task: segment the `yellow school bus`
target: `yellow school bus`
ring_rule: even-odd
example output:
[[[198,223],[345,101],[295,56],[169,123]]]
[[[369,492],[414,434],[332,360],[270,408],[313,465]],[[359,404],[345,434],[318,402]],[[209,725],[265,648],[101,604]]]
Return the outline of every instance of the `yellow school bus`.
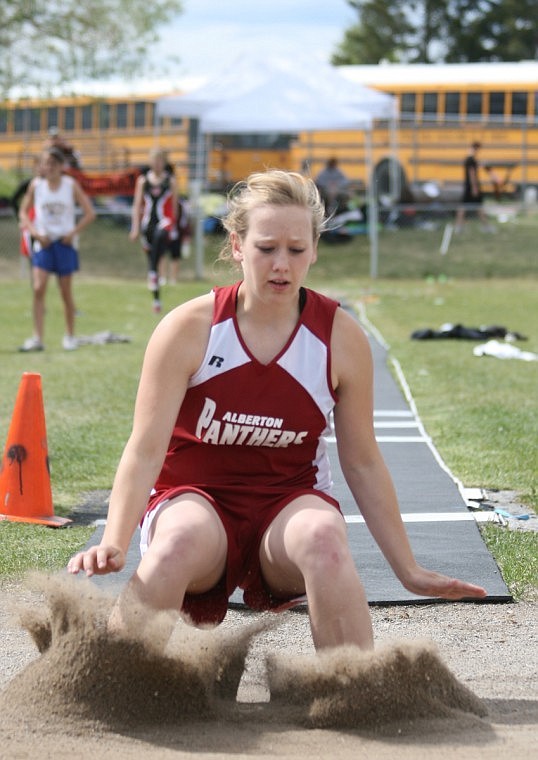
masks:
[[[147,163],[150,150],[159,145],[166,146],[171,159],[179,174],[186,168],[188,153],[188,124],[185,120],[165,118],[156,130],[155,121],[155,94],[139,97],[109,97],[77,96],[46,99],[24,99],[8,101],[0,105],[0,168],[25,176],[32,173],[36,156],[40,154],[51,133],[58,132],[64,141],[76,151],[84,174],[96,179],[104,174],[119,174]]]
[[[369,136],[360,131],[328,131],[293,134],[245,134],[208,136],[207,186],[211,189],[223,189],[254,171],[272,167],[311,172],[314,177],[333,156],[350,179],[360,184],[370,182],[368,154],[372,156],[376,182],[379,192],[389,189],[389,176],[399,174],[398,186],[404,190],[433,184],[459,189],[462,181],[462,163],[473,141],[482,143],[481,165],[491,167],[494,173],[481,176],[486,190],[491,189],[491,179],[497,177],[506,193],[531,185],[538,186],[538,61],[510,63],[448,64],[388,64],[339,67],[343,75],[353,82],[392,94],[397,99],[399,117],[392,123],[376,121]],[[51,130],[57,130],[80,154],[83,171],[92,177],[108,172],[119,172],[145,165],[151,147],[160,146],[168,151],[182,191],[187,191],[194,160],[189,119],[164,118],[155,124],[156,94],[140,96],[66,97],[46,100],[28,99],[0,103],[0,167],[27,177],[32,171],[34,161]]]
[[[350,81],[391,94],[397,99],[399,115],[391,133],[390,125],[377,121],[372,131],[372,149],[376,178],[381,185],[387,185],[391,160],[396,161],[402,184],[414,187],[435,184],[460,189],[462,181],[462,164],[472,142],[481,142],[480,163],[491,169],[490,173],[482,172],[482,181],[486,191],[493,189],[492,178],[498,180],[506,192],[538,183],[538,61],[512,63],[440,64],[382,64],[374,66],[344,66],[339,69]],[[365,136],[361,133],[331,131],[300,135],[292,147],[292,164],[296,167],[309,163],[313,176],[319,171],[329,155],[337,158],[342,169],[352,178],[368,182],[365,160]]]

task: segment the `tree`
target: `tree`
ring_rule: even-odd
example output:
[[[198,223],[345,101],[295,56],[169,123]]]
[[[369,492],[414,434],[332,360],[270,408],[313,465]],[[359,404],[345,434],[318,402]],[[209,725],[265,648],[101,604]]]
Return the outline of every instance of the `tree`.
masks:
[[[383,60],[394,62],[400,60],[407,49],[407,36],[411,33],[412,29],[407,20],[405,13],[400,9],[401,3],[391,3],[384,0],[348,0],[348,4],[358,12],[359,22],[346,30],[344,37],[331,59],[334,65],[358,64],[375,64]]]
[[[416,0],[408,3],[409,11],[409,18],[414,19],[414,27],[412,33],[408,35],[407,46],[410,62],[430,63],[435,61],[439,54],[441,41],[446,40],[447,28],[447,11],[450,4],[443,0]]]
[[[538,17],[536,13],[536,0],[411,0],[402,3],[398,0],[348,0],[348,4],[357,11],[359,22],[347,30],[332,59],[333,64],[374,64],[384,60],[407,62],[429,62],[440,61],[455,62],[512,61],[538,58]]]
[[[478,3],[467,0],[453,0],[449,5],[447,16],[449,33],[445,61],[452,62],[534,60],[538,58],[538,17],[536,11],[536,0],[491,0]]]
[[[181,0],[53,0],[0,0],[0,93],[6,94],[13,86],[38,85],[42,91],[71,80],[93,78],[106,78],[112,75],[129,76],[145,70],[145,53],[157,37],[156,29],[181,11]]]

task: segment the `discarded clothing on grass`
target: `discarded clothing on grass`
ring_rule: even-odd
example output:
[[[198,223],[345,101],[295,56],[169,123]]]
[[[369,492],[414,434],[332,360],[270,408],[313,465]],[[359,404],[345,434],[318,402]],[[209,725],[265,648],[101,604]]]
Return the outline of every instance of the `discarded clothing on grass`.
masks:
[[[416,340],[437,339],[455,339],[478,340],[497,338],[502,338],[509,342],[517,340],[527,340],[527,337],[514,331],[510,331],[505,327],[498,325],[474,327],[467,327],[461,324],[445,323],[437,331],[429,328],[416,330],[411,334],[411,338]]]
[[[476,346],[473,350],[473,354],[478,357],[485,356],[492,356],[501,359],[519,359],[525,361],[538,361],[538,354],[528,351],[524,351],[515,346],[508,343],[503,343],[497,340],[491,340],[486,343]]]
[[[126,343],[131,342],[131,338],[127,336],[117,334],[110,331],[103,331],[87,336],[77,336],[77,343],[79,346],[86,345],[102,345],[110,343]]]

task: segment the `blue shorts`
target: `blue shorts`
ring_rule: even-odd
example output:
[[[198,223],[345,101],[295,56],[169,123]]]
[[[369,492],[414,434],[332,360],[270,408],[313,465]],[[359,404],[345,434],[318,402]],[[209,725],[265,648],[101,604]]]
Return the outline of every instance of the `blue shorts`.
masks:
[[[41,249],[32,253],[32,265],[48,272],[57,274],[59,276],[68,276],[79,269],[79,264],[78,253],[74,247],[55,240],[49,247]]]

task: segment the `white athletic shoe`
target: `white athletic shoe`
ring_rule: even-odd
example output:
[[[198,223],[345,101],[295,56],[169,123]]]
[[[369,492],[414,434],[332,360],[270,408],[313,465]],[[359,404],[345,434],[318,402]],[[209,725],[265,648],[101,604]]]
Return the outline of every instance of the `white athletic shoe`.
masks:
[[[62,345],[64,350],[68,351],[72,351],[78,349],[78,342],[76,337],[74,336],[65,335],[62,340]]]
[[[155,299],[152,304],[152,309],[154,313],[160,313],[162,309],[161,303],[159,300]]]
[[[30,352],[43,351],[44,347],[43,343],[36,337],[34,336],[24,341],[23,345],[19,347],[18,351],[25,352]]]

